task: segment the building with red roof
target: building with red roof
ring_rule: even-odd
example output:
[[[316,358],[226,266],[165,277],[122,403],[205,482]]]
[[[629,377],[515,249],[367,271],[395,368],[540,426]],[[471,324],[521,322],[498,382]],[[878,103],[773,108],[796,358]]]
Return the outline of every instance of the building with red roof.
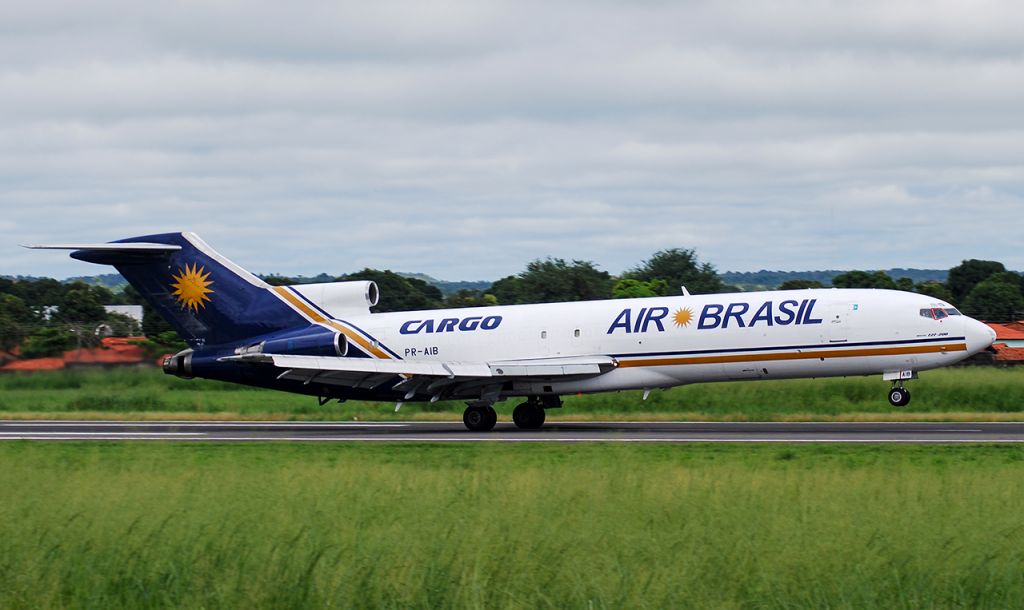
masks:
[[[22,360],[16,360],[0,367],[0,371],[6,372],[11,371],[36,371],[59,370],[65,368],[65,362],[63,357],[50,357],[48,358],[41,358]]]
[[[138,342],[144,341],[145,337],[108,337],[102,339],[100,347],[67,350],[59,357],[41,358],[11,361],[0,367],[0,371],[38,371],[93,366],[136,366],[149,363],[144,351]]]
[[[996,333],[996,341],[992,346],[995,351],[994,362],[1000,364],[1024,364],[1024,321],[1007,323],[987,323]]]
[[[1010,347],[1024,347],[1024,321],[1014,322],[1001,324],[993,323],[986,323],[996,332],[997,342],[1005,344]]]

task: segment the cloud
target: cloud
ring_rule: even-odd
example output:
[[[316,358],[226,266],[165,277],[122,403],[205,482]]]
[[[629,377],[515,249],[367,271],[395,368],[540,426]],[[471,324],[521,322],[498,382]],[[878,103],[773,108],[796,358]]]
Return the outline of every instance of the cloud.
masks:
[[[366,266],[421,271],[450,279],[495,278],[517,272],[532,258],[552,256],[593,260],[614,273],[633,266],[659,248],[692,247],[721,269],[949,267],[963,258],[987,257],[1024,269],[1024,258],[1012,233],[994,229],[1020,214],[1024,198],[1024,15],[1008,2],[789,2],[490,2],[354,3],[186,2],[147,6],[123,2],[45,3],[0,9],[0,234],[6,273],[79,275],[93,270],[57,256],[16,251],[15,243],[106,239],[188,228],[255,272],[344,273]]]

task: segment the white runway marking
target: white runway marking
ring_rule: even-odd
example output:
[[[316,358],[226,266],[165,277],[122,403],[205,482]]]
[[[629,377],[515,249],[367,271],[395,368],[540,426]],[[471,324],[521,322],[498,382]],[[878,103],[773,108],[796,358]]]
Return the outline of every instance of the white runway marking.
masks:
[[[197,427],[220,426],[233,427],[274,426],[289,425],[307,427],[347,428],[395,428],[406,427],[410,424],[402,423],[343,422],[262,421],[262,422],[228,421],[140,421],[136,422],[96,420],[74,422],[63,420],[21,420],[2,423],[6,427],[37,427],[41,424],[54,427],[60,426],[71,427],[165,427],[169,426],[178,427]]]
[[[90,439],[95,438],[100,435],[120,438],[127,437],[186,437],[205,438],[208,434],[201,432],[183,432],[179,433],[175,432],[71,432],[49,431],[36,431],[30,433],[35,436],[48,437],[85,438]],[[13,438],[19,438],[25,435],[17,433],[0,432],[0,439]]]

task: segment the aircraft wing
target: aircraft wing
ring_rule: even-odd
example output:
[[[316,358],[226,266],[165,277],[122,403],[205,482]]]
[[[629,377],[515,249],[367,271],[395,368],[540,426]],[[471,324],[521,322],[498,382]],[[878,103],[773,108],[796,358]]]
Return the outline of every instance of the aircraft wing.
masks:
[[[277,378],[321,384],[366,388],[374,388],[399,376],[404,378],[393,387],[407,392],[407,399],[421,392],[430,394],[433,400],[470,388],[478,389],[482,395],[492,392],[504,382],[517,379],[598,376],[616,368],[619,362],[608,356],[583,356],[477,362],[412,360],[386,360],[361,358],[307,356],[258,353],[224,357],[221,361],[271,365],[284,371]]]
[[[607,356],[569,357],[478,362],[410,360],[385,360],[362,358],[330,357],[268,354],[247,354],[222,358],[223,361],[270,364],[279,368],[308,371],[367,373],[375,373],[395,375],[482,378],[497,377],[501,378],[516,377],[586,375],[599,375],[616,367],[618,362]]]

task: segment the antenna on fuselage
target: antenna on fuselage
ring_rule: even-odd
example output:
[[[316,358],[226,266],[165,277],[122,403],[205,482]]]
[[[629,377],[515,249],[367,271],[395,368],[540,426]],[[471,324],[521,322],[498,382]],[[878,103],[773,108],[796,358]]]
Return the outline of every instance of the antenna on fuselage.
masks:
[[[691,296],[691,294],[685,286],[684,284],[681,288],[682,294],[685,296]]]

